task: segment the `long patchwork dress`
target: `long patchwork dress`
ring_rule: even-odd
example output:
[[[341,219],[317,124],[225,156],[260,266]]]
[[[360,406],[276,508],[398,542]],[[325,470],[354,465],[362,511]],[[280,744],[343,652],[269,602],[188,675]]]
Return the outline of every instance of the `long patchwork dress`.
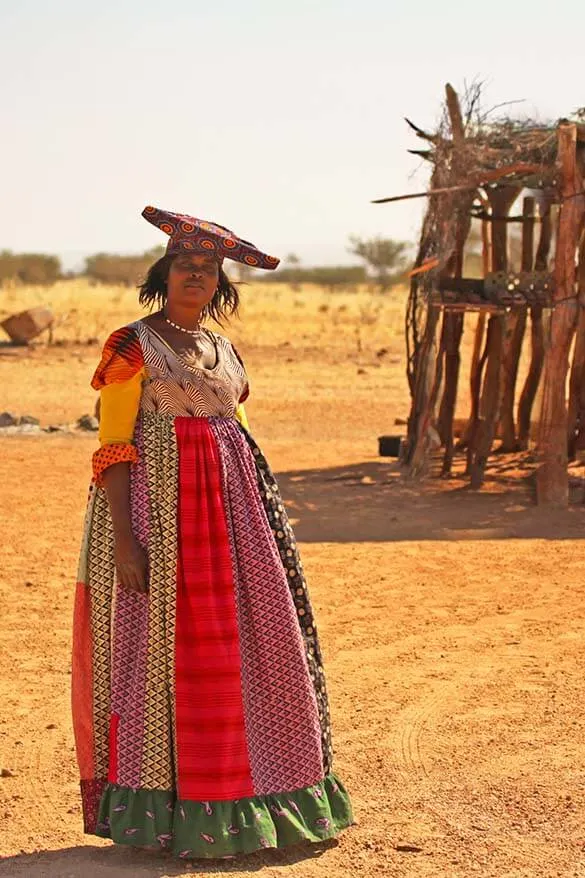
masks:
[[[259,849],[330,838],[353,822],[349,797],[333,771],[329,711],[318,637],[298,549],[272,471],[248,430],[240,408],[248,393],[247,373],[237,352],[225,337],[211,332],[218,356],[214,368],[199,368],[180,358],[150,326],[140,320],[110,335],[92,385],[102,391],[102,405],[110,403],[108,393],[123,403],[119,419],[133,441],[108,437],[94,456],[94,478],[89,493],[75,601],[72,702],[85,831],[124,844],[161,846],[181,857],[226,857]],[[112,521],[100,473],[117,460],[131,461],[131,510],[134,533],[149,555],[149,593],[131,593],[116,585]]]

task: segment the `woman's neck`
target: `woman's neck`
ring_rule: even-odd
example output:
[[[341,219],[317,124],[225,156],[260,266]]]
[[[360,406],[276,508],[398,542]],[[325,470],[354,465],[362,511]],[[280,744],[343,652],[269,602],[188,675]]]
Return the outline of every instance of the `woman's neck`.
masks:
[[[167,302],[161,312],[162,316],[167,318],[171,321],[188,330],[192,330],[197,328],[201,322],[201,317],[203,309],[197,309],[195,310],[173,305]]]

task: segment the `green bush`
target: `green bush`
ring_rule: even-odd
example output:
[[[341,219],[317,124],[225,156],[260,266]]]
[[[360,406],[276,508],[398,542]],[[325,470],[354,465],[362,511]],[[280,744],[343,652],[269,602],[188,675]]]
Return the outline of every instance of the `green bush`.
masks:
[[[151,265],[164,255],[164,247],[157,247],[142,254],[126,255],[103,253],[98,253],[86,258],[84,275],[99,283],[110,284],[120,284],[130,286],[136,285],[143,279]]]
[[[26,284],[35,284],[46,285],[51,284],[58,280],[62,274],[60,261],[58,257],[45,254],[24,253],[20,254],[6,250],[0,252],[0,285],[10,282],[18,282]]]

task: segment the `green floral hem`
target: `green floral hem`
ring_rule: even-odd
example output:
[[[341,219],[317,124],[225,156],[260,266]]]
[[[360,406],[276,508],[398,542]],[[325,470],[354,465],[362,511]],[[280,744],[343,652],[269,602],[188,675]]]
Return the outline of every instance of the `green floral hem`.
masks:
[[[332,773],[315,785],[289,792],[257,796],[231,801],[215,801],[209,802],[177,800],[172,792],[161,790],[135,790],[113,784],[107,784],[101,799],[95,834],[121,844],[159,846],[182,858],[214,858],[231,857],[265,848],[279,848],[305,841],[316,842],[331,838],[354,822],[349,796],[338,778]]]

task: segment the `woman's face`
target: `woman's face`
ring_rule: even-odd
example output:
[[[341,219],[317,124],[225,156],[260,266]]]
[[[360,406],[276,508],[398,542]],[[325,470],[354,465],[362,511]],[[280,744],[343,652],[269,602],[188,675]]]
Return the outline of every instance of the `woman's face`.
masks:
[[[219,264],[216,259],[205,254],[179,254],[172,260],[167,281],[167,301],[171,304],[195,310],[200,310],[212,300],[218,285],[219,275]]]

